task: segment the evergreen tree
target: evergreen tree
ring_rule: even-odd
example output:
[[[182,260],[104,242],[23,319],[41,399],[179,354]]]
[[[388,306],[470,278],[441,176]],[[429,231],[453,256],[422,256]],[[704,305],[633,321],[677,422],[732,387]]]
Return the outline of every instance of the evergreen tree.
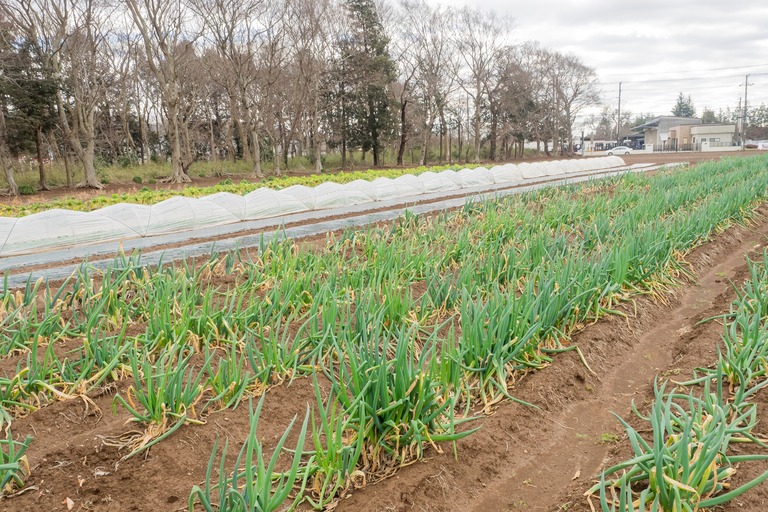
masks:
[[[50,73],[43,64],[43,59],[37,54],[35,45],[24,39],[5,39],[4,47],[3,72],[0,76],[0,96],[5,113],[7,136],[6,142],[11,153],[15,155],[35,151],[37,156],[40,175],[40,188],[47,189],[44,165],[43,145],[43,136],[56,126],[55,100],[58,89],[58,82],[52,78]]]
[[[382,142],[385,135],[392,130],[395,122],[388,87],[396,78],[396,67],[387,50],[389,39],[386,34],[373,0],[346,0],[345,4],[349,18],[349,29],[339,41],[341,69],[336,73],[340,86],[336,88],[344,106],[340,121],[345,128],[348,145],[362,148],[363,152],[371,151],[373,155],[373,165],[380,165]]]
[[[687,117],[691,118],[696,116],[696,111],[690,95],[687,96],[687,98],[680,92],[677,99],[676,103],[672,110],[672,115],[679,117]]]
[[[640,113],[634,117],[631,123],[633,127],[642,125],[652,120],[658,116],[651,113]]]
[[[716,123],[717,121],[717,117],[714,111],[706,107],[705,107],[702,113],[702,123]]]

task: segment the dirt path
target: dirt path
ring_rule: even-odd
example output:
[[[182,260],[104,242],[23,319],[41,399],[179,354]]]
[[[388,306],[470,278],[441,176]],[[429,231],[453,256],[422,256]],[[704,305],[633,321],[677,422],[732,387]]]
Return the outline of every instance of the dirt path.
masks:
[[[592,376],[572,352],[556,358],[550,367],[526,379],[512,394],[541,406],[541,411],[510,403],[504,405],[492,416],[483,420],[481,431],[458,444],[458,461],[449,453],[433,457],[422,463],[403,469],[395,478],[365,489],[340,504],[338,510],[361,511],[386,510],[454,511],[549,510],[590,510],[581,495],[608,456],[614,442],[621,437],[622,431],[611,410],[625,417],[631,414],[630,402],[641,405],[651,398],[653,380],[657,376],[690,375],[693,368],[716,361],[715,345],[723,329],[717,322],[695,325],[700,320],[727,310],[734,297],[731,281],[739,283],[746,277],[745,254],[758,250],[768,234],[768,222],[764,221],[750,229],[734,228],[694,252],[689,259],[698,274],[695,282],[680,287],[667,297],[669,304],[665,305],[643,298],[637,301],[637,313],[631,304],[624,310],[633,316],[627,319],[612,316],[588,327],[574,338],[598,377]]]

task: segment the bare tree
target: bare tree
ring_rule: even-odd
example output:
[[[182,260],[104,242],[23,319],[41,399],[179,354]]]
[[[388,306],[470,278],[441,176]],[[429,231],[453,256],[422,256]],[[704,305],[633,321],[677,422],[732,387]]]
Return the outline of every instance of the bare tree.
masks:
[[[109,13],[108,5],[101,0],[13,0],[2,7],[4,11],[25,33],[27,38],[37,44],[39,53],[48,59],[47,65],[55,78],[66,84],[66,89],[57,92],[57,103],[60,127],[84,168],[84,180],[78,186],[103,188],[96,175],[94,164],[96,131],[95,124],[95,113],[99,103],[103,98],[109,74],[104,63],[105,49],[108,44],[106,19]],[[38,130],[38,140],[41,136]]]
[[[212,79],[222,81],[230,100],[230,111],[233,126],[236,127],[243,149],[243,159],[251,162],[254,175],[263,176],[261,168],[261,128],[259,79],[257,57],[266,39],[265,33],[274,29],[275,19],[270,16],[270,0],[193,0],[192,4],[205,21],[208,38],[213,45],[220,59],[221,68],[211,70]]]
[[[195,32],[190,30],[189,12],[186,5],[180,0],[125,0],[134,23],[142,38],[148,66],[158,83],[166,122],[166,132],[171,151],[172,173],[167,181],[175,183],[192,182],[186,170],[192,162],[185,160],[182,151],[182,130],[180,117],[180,68],[184,59],[190,57],[190,52],[186,50],[193,45],[198,36]]]
[[[423,112],[421,127],[422,133],[422,165],[427,164],[430,142],[436,121],[441,120],[441,131],[445,125],[445,110],[454,87],[458,66],[455,42],[452,35],[451,19],[454,13],[441,7],[432,7],[423,0],[405,1],[401,6],[404,15],[402,24],[403,28],[402,38],[408,41],[408,51],[412,52],[415,66],[414,93],[419,98]]]
[[[594,70],[586,65],[576,55],[566,55],[555,53],[552,66],[550,68],[555,98],[556,113],[561,119],[558,124],[566,139],[569,154],[573,154],[573,126],[577,116],[585,107],[597,104],[599,100],[599,94],[597,84],[597,77]]]
[[[315,172],[322,172],[320,117],[322,76],[327,71],[330,60],[333,38],[330,30],[334,22],[329,16],[332,6],[330,0],[293,0],[286,25],[293,48],[293,63],[296,69],[296,88],[297,98],[301,98],[303,104],[294,109],[297,113],[308,109],[309,137],[312,147]]]
[[[417,102],[416,90],[419,68],[419,31],[421,27],[419,20],[424,12],[420,10],[424,6],[422,2],[417,3],[407,0],[403,0],[400,5],[400,10],[395,12],[390,17],[384,18],[385,25],[394,35],[390,43],[390,48],[393,60],[398,64],[398,79],[394,87],[399,111],[399,128],[400,134],[397,155],[397,165],[403,165],[403,159],[406,147],[411,135],[413,123],[408,117],[408,113],[413,110],[412,105]]]
[[[473,120],[474,124],[474,161],[478,162],[480,158],[481,118],[484,99],[488,90],[487,85],[491,77],[494,64],[499,57],[506,43],[507,36],[511,26],[511,20],[497,15],[492,12],[486,12],[466,7],[459,11],[456,21],[457,45],[463,64],[458,76],[461,87],[472,99],[474,104]]]

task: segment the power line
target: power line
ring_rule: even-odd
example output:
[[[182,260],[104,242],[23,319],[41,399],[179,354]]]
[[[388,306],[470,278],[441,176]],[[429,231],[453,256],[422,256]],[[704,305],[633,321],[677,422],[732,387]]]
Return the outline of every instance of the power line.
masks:
[[[727,67],[713,68],[708,68],[685,70],[679,70],[678,73],[687,73],[709,71],[733,70],[740,69],[746,69],[760,67],[768,67],[768,64],[754,64],[756,65],[738,66]],[[603,76],[625,76],[627,73],[612,73],[610,74],[606,74]],[[643,73],[646,75],[657,75],[666,74],[669,72],[654,72],[650,73]]]
[[[621,82],[628,84],[657,83],[690,81],[697,80],[713,80],[731,78],[740,78],[742,74],[733,74],[735,75],[709,76],[685,77],[660,79],[638,80],[622,80]],[[600,84],[609,85],[614,85],[619,83],[619,81],[608,81],[606,82],[599,82]],[[764,76],[768,75],[768,72],[763,72],[759,73],[752,73],[751,76]]]

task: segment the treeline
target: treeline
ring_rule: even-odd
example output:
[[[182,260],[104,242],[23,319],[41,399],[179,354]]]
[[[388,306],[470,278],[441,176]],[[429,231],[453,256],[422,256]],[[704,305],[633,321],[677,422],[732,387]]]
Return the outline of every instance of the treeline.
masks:
[[[392,3],[358,0],[6,0],[0,4],[0,160],[12,193],[18,193],[12,174],[20,156],[37,158],[41,188],[46,188],[45,162],[52,157],[66,165],[68,184],[100,188],[96,162],[143,163],[151,159],[172,162],[171,182],[190,182],[189,165],[198,160],[248,161],[255,176],[282,172],[291,157],[304,156],[321,173],[325,154],[339,154],[344,168],[355,153],[379,166],[386,151],[402,166],[406,152],[417,153],[422,164],[460,158],[470,160],[507,158],[521,154],[525,141],[537,141],[546,153],[573,148],[573,124],[581,109],[598,101],[596,74],[577,57],[544,48],[535,43],[512,44],[512,20],[489,12],[433,6],[421,0]]]

